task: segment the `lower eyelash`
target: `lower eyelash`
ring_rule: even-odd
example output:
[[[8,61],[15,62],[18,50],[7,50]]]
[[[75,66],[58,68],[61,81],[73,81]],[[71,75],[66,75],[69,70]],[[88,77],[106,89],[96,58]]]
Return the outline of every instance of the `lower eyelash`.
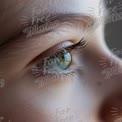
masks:
[[[70,71],[66,71],[65,73],[59,73],[51,75],[41,76],[43,77],[38,76],[35,80],[34,83],[37,84],[38,88],[41,88],[47,86],[54,81],[58,81],[56,80],[61,81],[65,81],[69,80],[74,81],[78,78],[78,70],[82,70],[78,67],[80,66],[76,67],[74,67],[76,68]]]
[[[82,67],[80,66],[73,66],[69,69],[68,70],[57,73],[55,71],[54,75],[52,72],[52,74],[48,74],[48,73],[49,72],[45,72],[47,73],[46,75],[40,74],[44,72],[40,70],[42,70],[41,67],[36,67],[35,65],[32,69],[32,73],[36,78],[34,82],[38,85],[39,88],[47,85],[51,82],[49,81],[57,81],[55,80],[64,81],[70,80],[72,81],[76,80],[78,77],[78,70],[80,70],[81,72]],[[66,48],[66,50],[69,50],[69,52],[76,53],[77,51],[77,53],[81,51],[87,44],[86,40],[82,39],[81,40],[80,42],[76,44]]]

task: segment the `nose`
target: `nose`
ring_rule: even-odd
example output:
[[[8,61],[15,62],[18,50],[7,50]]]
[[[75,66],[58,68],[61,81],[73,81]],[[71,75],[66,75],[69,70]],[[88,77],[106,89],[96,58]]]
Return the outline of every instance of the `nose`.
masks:
[[[85,65],[85,68],[87,73],[85,78],[87,82],[88,86],[92,92],[96,99],[96,103],[91,103],[92,106],[96,107],[97,111],[96,113],[95,111],[95,117],[96,115],[99,121],[97,122],[122,122],[122,61],[113,54],[111,52],[105,45],[99,44],[97,42],[98,47],[96,47],[90,43],[89,44],[88,51],[86,47],[86,49],[83,54],[83,60],[82,60]],[[100,84],[98,84],[98,81],[100,81]],[[94,111],[91,112],[94,113]]]
[[[106,75],[108,77],[104,77],[108,80],[105,81],[108,82],[109,86],[108,88],[110,92],[106,95],[104,96],[106,96],[103,100],[102,104],[100,108],[99,114],[100,120],[102,120],[104,122],[122,122],[122,62],[118,58],[113,55],[114,56],[109,56],[105,58],[107,59],[109,59],[105,62],[109,64],[105,66],[105,63],[103,63],[105,67],[106,71],[106,72],[105,71],[105,69],[103,73],[106,73]]]
[[[113,54],[108,50],[107,49],[105,50],[98,48],[97,48],[95,52],[89,55],[88,56],[92,59],[93,55],[94,57],[92,64],[95,64],[94,68],[95,67],[97,67],[97,69],[93,71],[97,71],[99,72],[95,72],[95,77],[94,81],[97,80],[95,81],[99,80],[102,81],[102,86],[101,90],[99,89],[97,89],[97,92],[102,99],[98,108],[98,115],[101,121],[99,122],[122,122],[122,61]],[[91,59],[90,63],[92,61]],[[98,76],[98,80],[97,78]],[[98,58],[95,58],[96,57]]]
[[[103,103],[101,107],[100,113],[99,114],[102,121],[103,119],[103,122],[122,122],[122,90],[116,93],[113,93],[113,94],[103,101]]]

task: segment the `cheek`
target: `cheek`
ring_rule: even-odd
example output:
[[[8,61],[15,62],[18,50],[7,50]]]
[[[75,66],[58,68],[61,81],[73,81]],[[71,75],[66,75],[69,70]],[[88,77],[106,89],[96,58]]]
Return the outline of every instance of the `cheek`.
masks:
[[[94,112],[94,108],[96,105],[96,98],[92,92],[92,90],[88,85],[84,84],[83,83],[83,79],[71,80],[68,79],[66,80],[59,81],[59,79],[50,83],[46,81],[46,85],[44,84],[43,83],[43,87],[37,87],[40,85],[33,81],[35,80],[30,76],[24,75],[27,77],[23,77],[14,81],[10,81],[6,86],[1,93],[0,106],[0,113],[2,113],[2,117],[3,116],[9,120],[10,119],[14,122],[20,122],[24,121],[31,122],[41,122],[39,121],[46,122],[57,122],[56,118],[57,119],[61,121],[71,121],[73,118],[75,122],[76,118],[79,121],[86,120],[86,115],[84,115],[84,111],[92,116],[94,116],[95,110]],[[85,109],[88,107],[90,109]],[[81,72],[78,73],[81,74]]]
[[[45,108],[44,104],[42,104],[42,102],[44,98],[40,97],[42,95],[36,94],[36,93],[29,83],[25,80],[21,81],[13,82],[9,85],[8,86],[6,85],[5,89],[1,92],[0,107],[0,112],[1,116],[2,116],[7,120],[11,120],[13,122],[20,122],[24,121],[31,122],[37,121],[35,122],[40,122],[40,120],[43,120],[45,122],[49,122],[46,120],[50,119],[47,117],[50,117],[46,113],[44,108]],[[38,103],[36,102],[37,100],[38,102]],[[40,100],[40,105],[39,103]]]
[[[21,79],[19,79],[15,81],[9,81],[12,83],[8,83],[1,93],[0,106],[1,110],[0,108],[1,117],[2,116],[8,120],[10,120],[14,122],[20,122],[24,121],[31,122],[37,121],[36,122],[44,121],[42,122],[52,122],[50,121],[57,118],[54,118],[64,111],[64,114],[67,108],[72,108],[72,105],[70,105],[71,102],[74,103],[76,102],[72,100],[69,104],[69,99],[73,98],[71,94],[73,89],[72,86],[71,81],[67,81],[59,83],[59,81],[57,81],[53,84],[45,86],[42,88],[38,88],[37,84],[33,82],[32,78],[24,78],[24,77]],[[60,108],[60,110],[58,110],[58,114],[56,109]]]

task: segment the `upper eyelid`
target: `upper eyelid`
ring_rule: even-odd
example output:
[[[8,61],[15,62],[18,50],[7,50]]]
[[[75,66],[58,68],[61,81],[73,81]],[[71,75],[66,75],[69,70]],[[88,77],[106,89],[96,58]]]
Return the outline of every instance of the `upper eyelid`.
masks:
[[[55,55],[55,54],[60,52],[64,50],[66,50],[70,52],[74,51],[78,51],[76,52],[80,51],[78,50],[82,51],[83,47],[84,49],[87,44],[87,42],[83,37],[78,43],[67,46],[65,46],[61,48],[56,50],[52,53],[50,55],[49,50],[51,50],[56,47],[54,46],[47,50],[43,53],[36,57],[36,61],[35,61],[37,65],[41,60],[43,60],[45,58]],[[47,53],[48,52],[47,56],[45,53]],[[64,43],[65,43],[65,42],[64,41]],[[56,44],[56,46],[57,46],[57,45]],[[32,60],[32,62],[33,62],[33,61]]]
[[[78,43],[69,46],[71,46],[65,47],[64,48],[54,53],[53,55],[49,55],[43,58],[42,59],[40,58],[40,60],[38,59],[39,61],[38,62],[34,63],[35,65],[32,65],[32,71],[34,71],[34,69],[37,71],[38,70],[40,71],[40,68],[41,68],[40,63],[42,63],[43,60],[49,58],[59,53],[59,52],[61,53],[63,50],[67,50],[68,51],[70,47],[70,53],[71,53],[71,51],[76,50],[77,51],[77,49],[76,48],[79,47],[81,49],[82,48],[83,49],[86,46],[87,43],[85,43],[87,41],[83,38]],[[64,70],[64,71],[67,71],[67,70]],[[85,40],[85,41],[84,41]],[[48,50],[47,50],[48,51]],[[71,63],[72,64],[72,63]],[[38,66],[39,66],[39,67]],[[38,69],[39,68],[39,69]]]
[[[17,57],[19,58],[21,57],[25,57],[25,56],[27,57],[23,59],[29,62],[28,63],[30,62],[36,57],[47,50],[51,47],[52,47],[66,40],[72,40],[76,39],[78,41],[79,39],[75,36],[77,35],[70,35],[66,33],[66,35],[67,37],[63,39],[58,37],[59,38],[53,38],[51,37],[54,41],[49,44],[49,42],[51,39],[49,40],[45,39],[48,37],[44,36],[46,37],[39,37],[41,38],[37,37],[32,39],[32,38],[26,40],[24,39],[19,40],[15,40],[12,42],[6,43],[6,44],[1,46],[0,49],[1,51],[4,47],[4,50],[6,47],[6,51],[2,50],[6,53],[9,52],[9,56],[8,53],[7,56],[11,59],[13,59]],[[42,47],[42,44],[43,43],[46,41],[47,40],[47,43],[44,44],[43,47],[46,47],[43,49],[39,48]],[[34,49],[34,53],[29,53],[33,51]],[[65,34],[61,34],[63,38],[63,36]],[[42,43],[41,42],[40,40],[43,40]],[[4,55],[5,57],[6,55],[6,54]],[[16,54],[15,52],[16,49]]]
[[[63,50],[68,50],[70,52],[73,50],[77,49],[77,47],[81,46],[79,47],[84,48],[87,44],[87,42],[83,37],[79,42],[74,44],[73,42],[72,44],[70,43],[69,45],[60,47],[61,48],[57,48],[52,54],[52,55],[50,53],[50,56],[48,52],[48,57],[51,56],[57,53],[62,51]],[[51,48],[51,49],[56,47],[54,46],[52,47]],[[64,43],[66,43],[65,41]],[[49,51],[48,49],[47,51]],[[56,44],[56,46],[57,46],[57,45]]]
[[[8,56],[10,57],[10,59],[17,57],[18,57],[18,56],[24,49],[24,53],[25,51],[26,53],[21,54],[21,57],[25,57],[25,55],[29,56],[29,59],[27,56],[26,60],[28,61],[29,60],[31,61],[32,60],[41,53],[42,53],[48,49],[53,46],[65,40],[70,40],[72,39],[79,40],[79,37],[74,34],[75,35],[71,35],[65,38],[66,39],[56,38],[53,43],[53,45],[52,43],[50,47],[48,46],[50,45],[46,45],[50,42],[49,41],[48,39],[47,44],[45,44],[45,49],[41,49],[41,52],[40,50],[41,44],[39,43],[44,43],[39,40],[41,40],[40,35],[27,39],[28,38],[24,39],[20,39],[14,40],[13,44],[11,41],[11,43],[9,42],[10,45],[7,45],[9,44],[2,46],[1,44],[1,50],[4,46],[6,47],[8,51],[6,52],[10,52]],[[82,22],[80,17],[79,19],[79,16],[75,14],[74,16],[71,16],[71,18],[69,17],[68,19],[71,19],[72,17],[72,23],[74,23],[74,25],[78,26],[78,23],[75,23],[73,20],[75,15],[76,19],[75,17],[76,21],[78,19],[81,24]],[[32,49],[37,51],[35,51],[33,55],[33,52],[30,56],[30,52]],[[17,50],[16,53],[12,53],[15,52],[15,49]],[[78,32],[80,33],[80,37],[81,35],[82,37],[81,32]],[[44,42],[46,38],[46,37],[45,35],[44,39],[45,37]],[[64,18],[66,19],[68,18]],[[37,49],[38,47],[38,51]],[[84,20],[85,22],[85,19]]]
[[[64,15],[57,15],[57,18],[54,19],[58,19],[62,22],[68,22],[64,24],[67,24],[65,25],[71,24],[75,26],[71,26],[75,28],[73,29],[75,29],[79,28],[80,30],[80,28],[83,29],[83,26],[78,25],[81,24],[87,27],[87,28],[94,27],[96,21],[93,21],[96,19],[94,19],[89,16],[84,16],[80,14],[68,14]],[[15,36],[10,39],[9,39],[8,43],[9,42],[11,41],[9,40],[14,41],[18,40],[19,43],[19,40],[21,45],[21,40],[23,44],[24,44],[25,41],[26,45],[28,41],[29,42],[31,43],[31,42],[30,40],[35,38],[39,38],[41,36],[40,32],[38,35],[34,35],[30,38],[26,38],[26,36],[22,34],[22,32],[19,33],[19,34]],[[54,31],[53,30],[46,32],[41,35],[45,35],[46,37],[45,33],[46,34]],[[61,25],[61,24],[60,22],[60,26],[57,27],[60,27]],[[24,40],[24,42],[22,40],[25,39]],[[4,43],[7,44],[7,42]],[[2,46],[4,44],[3,42]]]
[[[97,22],[96,23],[96,19],[90,16],[86,16],[81,14],[63,14],[65,15],[61,14],[63,15],[53,15],[51,16],[56,16],[55,20],[59,20],[58,21],[60,20],[60,22],[66,22],[65,24],[67,25],[68,23],[73,25],[75,26],[71,26],[75,28],[75,29],[80,28],[78,29],[83,29],[83,26],[78,25],[82,23],[82,25],[83,25],[87,28],[91,28],[95,26]],[[22,31],[20,31],[21,32],[16,35],[8,39],[8,41],[6,41],[3,43],[2,44],[2,45],[8,43],[6,42],[10,42],[11,39],[11,41],[15,40],[13,41],[17,40],[21,40],[20,41],[24,39],[25,39],[27,40],[23,40],[27,42],[31,40],[29,39],[27,39],[25,35],[23,35]],[[32,39],[36,37],[34,36],[38,37],[42,36],[41,35],[41,33],[40,32],[37,36],[37,34],[32,36]],[[48,31],[50,30],[46,31],[48,32],[42,33],[42,35],[44,35],[52,31],[54,30],[52,30]],[[23,29],[22,30],[25,28],[23,26]],[[60,27],[59,25],[58,27]],[[61,26],[61,23],[60,24]]]

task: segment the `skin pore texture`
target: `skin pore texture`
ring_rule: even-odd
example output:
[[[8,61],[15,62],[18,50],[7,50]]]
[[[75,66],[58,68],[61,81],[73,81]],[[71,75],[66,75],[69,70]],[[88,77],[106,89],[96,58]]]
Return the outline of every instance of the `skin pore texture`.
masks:
[[[105,78],[105,76],[102,72],[105,68],[100,65],[101,57],[105,59],[105,63],[109,66],[112,60],[112,66],[119,67],[119,70],[122,70],[121,61],[110,52],[105,43],[104,37],[104,19],[106,15],[107,11],[106,11],[102,1],[101,5],[104,8],[101,15],[98,14],[100,0],[12,0],[10,1],[6,0],[0,2],[0,72],[0,78],[5,79],[5,87],[0,89],[0,116],[4,117],[3,122],[114,122],[118,119],[122,117],[122,75],[119,73],[109,78]],[[76,77],[72,74],[70,78],[68,75],[51,79],[52,78],[45,78],[43,87],[39,86],[42,79],[38,82],[32,72],[32,66],[36,65],[43,56],[45,54],[47,57],[54,48],[58,49],[58,43],[67,46],[78,43],[84,37],[88,44],[80,53],[72,53],[72,64],[77,70]],[[63,20],[67,20],[67,22],[62,23],[59,21],[58,25],[52,30],[45,34],[40,33],[35,35],[31,37],[23,37],[18,36],[26,26],[23,23],[22,17],[25,17],[30,20],[34,10],[39,11],[40,18],[46,15],[46,14],[51,15],[55,13],[57,15],[65,15],[70,14],[79,16],[74,20],[73,17]],[[120,110],[120,114],[117,118],[111,114],[112,108],[118,109]],[[90,23],[93,18],[94,25],[90,24]],[[87,18],[87,23],[84,22],[85,18]],[[57,18],[57,19],[62,18],[62,16]],[[69,24],[68,21],[72,21]],[[49,48],[53,48],[53,49],[49,50]],[[103,21],[100,21],[101,18]]]

